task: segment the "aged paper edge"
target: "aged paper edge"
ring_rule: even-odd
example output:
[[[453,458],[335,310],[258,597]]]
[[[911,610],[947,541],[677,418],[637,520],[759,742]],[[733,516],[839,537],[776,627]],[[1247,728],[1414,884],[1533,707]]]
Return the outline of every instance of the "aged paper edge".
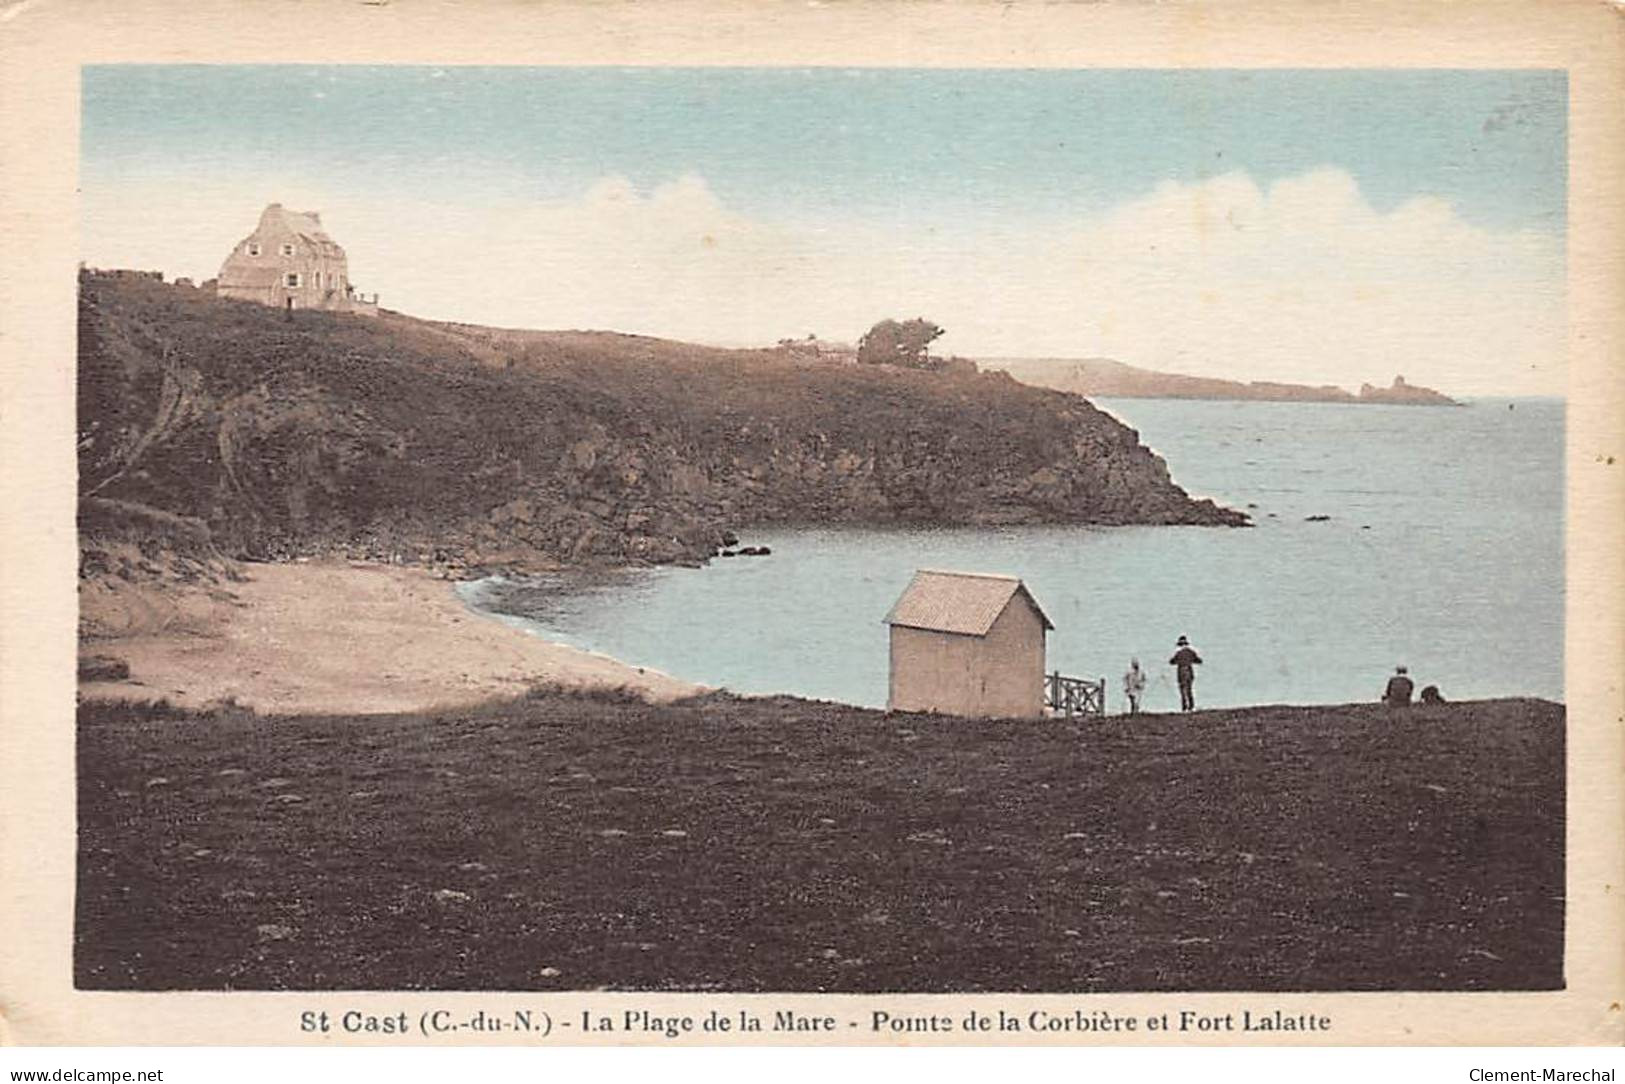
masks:
[[[221,0],[110,5],[22,0],[0,14],[0,334],[0,850],[0,1043],[269,1045],[312,1042],[296,1023],[304,1009],[402,1011],[543,1008],[552,1015],[635,1007],[663,1013],[814,1011],[861,1019],[879,1007],[895,1013],[1095,1008],[1140,1015],[1182,1008],[1221,1012],[1253,1005],[1333,1016],[1335,1031],[1289,1038],[1298,1043],[1407,1045],[1616,1044],[1625,1036],[1625,907],[1625,706],[1621,611],[1625,474],[1625,13],[1599,2],[1320,5],[1313,3],[846,3],[407,3],[327,2],[257,7]],[[1567,433],[1568,906],[1564,991],[1543,993],[969,995],[298,993],[104,993],[73,990],[75,545],[74,540],[74,356],[79,70],[86,63],[374,63],[880,67],[1543,68],[1567,70],[1570,90],[1568,265],[1570,346]],[[1022,1036],[907,1036],[908,1043],[1144,1043],[1145,1036]],[[684,1042],[802,1042],[770,1034]],[[856,1031],[834,1041],[899,1043],[901,1038]],[[1244,1035],[1195,1040],[1246,1045]]]

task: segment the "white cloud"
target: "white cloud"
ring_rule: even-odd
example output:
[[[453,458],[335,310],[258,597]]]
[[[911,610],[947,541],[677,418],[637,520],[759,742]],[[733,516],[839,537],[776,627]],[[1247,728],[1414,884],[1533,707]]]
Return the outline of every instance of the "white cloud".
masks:
[[[428,317],[532,327],[597,327],[732,344],[764,343],[809,332],[850,340],[880,317],[926,315],[950,329],[941,348],[969,355],[1111,356],[1134,364],[1216,376],[1349,384],[1405,377],[1461,392],[1561,392],[1564,342],[1562,240],[1536,231],[1490,231],[1467,224],[1442,200],[1421,197],[1384,213],[1371,208],[1348,173],[1328,167],[1263,188],[1239,172],[1196,184],[1169,183],[1091,219],[996,226],[775,223],[744,216],[723,205],[700,176],[684,176],[642,193],[623,178],[607,177],[573,200],[495,205],[453,204],[327,190],[302,178],[179,187],[130,183],[86,195],[84,253],[92,265],[160,267],[168,272],[207,278],[269,200],[317,210],[350,255],[352,278],[392,307]]]
[[[1443,201],[1423,197],[1381,214],[1365,203],[1351,177],[1339,170],[1320,170],[1261,189],[1238,174],[1195,185],[1169,185],[1084,227],[1077,236],[1079,276],[1089,284],[1082,317],[1101,353],[1204,373],[1339,383],[1385,380],[1396,372],[1456,390],[1559,390],[1564,342],[1562,248],[1558,239],[1532,231],[1489,232],[1467,224]]]

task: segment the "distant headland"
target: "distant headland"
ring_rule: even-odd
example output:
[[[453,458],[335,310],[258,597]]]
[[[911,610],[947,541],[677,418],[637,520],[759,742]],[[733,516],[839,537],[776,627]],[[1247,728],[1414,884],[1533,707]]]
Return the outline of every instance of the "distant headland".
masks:
[[[1363,383],[1357,394],[1333,385],[1316,386],[1262,381],[1244,382],[1143,369],[1106,358],[1062,359],[1036,358],[977,358],[981,368],[1002,370],[1023,383],[1095,397],[1284,401],[1433,406],[1456,406],[1463,405],[1438,391],[1406,382],[1403,376],[1396,376],[1390,386],[1383,388]]]

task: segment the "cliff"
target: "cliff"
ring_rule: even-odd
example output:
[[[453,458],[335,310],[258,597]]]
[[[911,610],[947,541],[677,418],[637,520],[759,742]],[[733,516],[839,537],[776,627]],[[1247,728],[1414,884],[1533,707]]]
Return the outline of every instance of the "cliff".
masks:
[[[1245,382],[1154,371],[1103,358],[1069,359],[979,359],[982,366],[1008,372],[1021,382],[1096,397],[1356,403],[1452,406],[1460,403],[1429,388],[1409,384],[1399,375],[1388,389],[1364,384],[1357,395],[1334,385],[1315,386],[1263,381]]]
[[[776,350],[730,351],[611,333],[510,331],[420,321],[387,312],[367,320],[312,310],[291,314],[155,281],[86,274],[81,280],[78,365],[81,528],[86,570],[126,574],[163,570],[177,544],[189,555],[182,571],[206,569],[217,556],[274,559],[323,554],[462,567],[701,561],[750,526],[803,523],[897,524],[1138,523],[1236,525],[1246,517],[1189,497],[1132,431],[1073,395],[1027,387],[1002,374],[937,373],[805,363]]]

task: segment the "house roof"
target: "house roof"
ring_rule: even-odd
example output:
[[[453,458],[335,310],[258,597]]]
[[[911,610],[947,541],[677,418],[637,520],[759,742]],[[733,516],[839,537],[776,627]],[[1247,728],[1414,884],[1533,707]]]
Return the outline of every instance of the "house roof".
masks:
[[[1023,596],[1047,629],[1055,628],[1030,592],[1018,578],[1002,575],[920,569],[884,619],[887,624],[936,631],[979,636],[985,635],[1015,595]]]
[[[308,257],[312,248],[317,259],[345,263],[345,251],[325,233],[318,212],[294,212],[272,202],[264,208],[254,231],[235,246],[227,257],[218,276],[220,286],[230,289],[263,289],[277,286],[286,270],[300,270],[300,263],[287,264],[274,247],[268,248],[259,256],[248,256],[243,248],[245,242],[257,240],[264,245],[273,246],[292,237],[302,240],[309,248],[296,254],[295,259],[301,262]]]
[[[297,212],[284,208],[280,203],[271,203],[262,213],[260,228],[276,224],[311,241],[331,243],[331,239],[322,228],[318,212]]]

